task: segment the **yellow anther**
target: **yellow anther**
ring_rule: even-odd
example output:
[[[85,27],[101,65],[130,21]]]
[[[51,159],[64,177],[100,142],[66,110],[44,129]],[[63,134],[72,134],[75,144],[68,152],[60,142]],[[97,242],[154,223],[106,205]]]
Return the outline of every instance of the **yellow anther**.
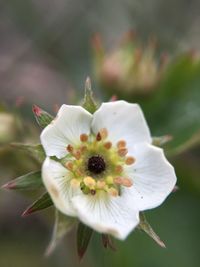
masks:
[[[134,157],[128,156],[125,161],[126,166],[127,165],[131,165],[136,161]]]
[[[120,148],[117,152],[120,157],[124,157],[128,152],[127,148]]]
[[[70,185],[74,188],[78,188],[80,185],[80,181],[77,180],[77,179],[73,179],[70,181]]]
[[[69,144],[66,148],[69,153],[72,153],[74,149],[72,145]]]
[[[117,142],[117,145],[118,149],[125,148],[126,146],[126,141],[125,140],[121,140]]]
[[[104,147],[109,150],[112,146],[112,144],[109,140],[108,142],[104,143]]]
[[[98,189],[104,189],[104,188],[106,185],[105,181],[99,180],[98,182],[97,180],[97,185],[96,185]]]
[[[88,140],[88,135],[86,134],[81,134],[80,137],[80,141],[83,142],[87,142]]]
[[[111,188],[108,189],[108,192],[111,196],[116,197],[120,194],[118,193],[117,189],[111,187]]]
[[[100,134],[102,139],[106,139],[108,135],[108,132],[106,128],[102,128],[102,130],[101,128],[99,132]]]
[[[71,161],[67,161],[69,162],[66,162],[65,166],[68,170],[72,171],[73,170],[73,166],[74,166],[72,162]]]
[[[106,179],[106,183],[109,184],[113,184],[113,177],[111,176],[107,176]]]
[[[123,167],[121,165],[117,165],[115,168],[115,172],[119,174],[123,172]]]
[[[91,189],[94,189],[96,185],[96,182],[92,177],[88,176],[84,178],[83,181],[85,185]]]

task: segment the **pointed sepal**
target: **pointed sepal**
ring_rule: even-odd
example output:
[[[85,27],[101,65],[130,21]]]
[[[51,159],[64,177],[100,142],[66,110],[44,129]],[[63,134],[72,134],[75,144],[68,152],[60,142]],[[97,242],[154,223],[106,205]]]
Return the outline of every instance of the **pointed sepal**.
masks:
[[[51,199],[49,194],[47,192],[45,193],[38,199],[32,204],[23,212],[22,217],[28,216],[29,215],[35,212],[40,211],[44,209],[48,208],[53,205],[53,203]]]
[[[140,222],[138,226],[139,229],[143,231],[153,239],[160,247],[165,248],[166,248],[165,244],[164,243],[160,238],[154,231],[151,226],[148,222],[143,212],[140,212]]]
[[[91,81],[89,77],[86,79],[85,86],[85,94],[84,99],[82,105],[82,107],[86,109],[86,110],[92,114],[97,110],[97,105],[93,97],[93,92],[91,86]]]
[[[33,105],[32,111],[33,111],[35,118],[38,124],[41,128],[44,128],[51,123],[54,118],[54,117],[47,112],[42,109],[39,107],[35,105]]]
[[[116,248],[111,237],[112,236],[110,236],[107,234],[103,234],[101,235],[102,241],[102,245],[103,243],[104,248],[107,248],[105,249],[109,248],[114,251],[116,251]]]
[[[18,190],[33,190],[38,189],[43,187],[43,185],[41,177],[41,171],[37,171],[35,172],[31,172],[27,174],[21,176],[17,178],[10,181],[2,186],[3,189]]]
[[[87,249],[92,236],[93,230],[87,226],[80,222],[78,226],[77,233],[77,250],[80,261],[82,259]]]
[[[49,245],[48,246],[45,253],[46,256],[50,256],[51,254],[59,244],[60,242],[67,233],[71,230],[74,225],[76,221],[76,219],[72,217],[69,217],[63,214],[56,209],[55,212],[55,221],[53,233],[52,238]]]
[[[170,135],[165,135],[163,136],[157,137],[153,137],[152,143],[153,145],[161,147],[172,140],[174,138]]]
[[[32,144],[15,143],[11,143],[11,146],[15,148],[23,150],[28,152],[35,158],[40,162],[43,162],[44,161],[46,157],[45,152],[41,144],[32,145]]]

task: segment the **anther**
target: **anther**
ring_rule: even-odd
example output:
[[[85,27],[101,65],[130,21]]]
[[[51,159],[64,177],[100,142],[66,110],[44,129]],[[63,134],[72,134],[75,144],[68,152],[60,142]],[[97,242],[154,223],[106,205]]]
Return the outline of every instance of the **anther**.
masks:
[[[76,179],[73,179],[70,181],[70,185],[74,188],[78,188],[80,186],[80,182]]]
[[[72,171],[73,169],[73,163],[71,161],[67,161],[69,162],[66,162],[65,166],[68,170]]]
[[[121,140],[117,142],[117,145],[118,149],[125,148],[126,146],[126,141],[125,140]]]
[[[92,189],[93,190],[90,190],[91,195],[95,195],[96,194],[96,190]]]
[[[88,140],[88,135],[86,134],[81,134],[80,137],[80,141],[83,142],[87,142]]]
[[[84,178],[83,181],[85,185],[91,189],[93,189],[95,187],[96,183],[94,179],[92,177],[88,176]]]
[[[128,156],[125,161],[125,164],[128,165],[133,165],[131,164],[135,163],[135,161],[136,161],[134,157]]]
[[[111,188],[108,189],[108,192],[111,196],[116,197],[120,194],[118,193],[117,189],[111,187]]]
[[[81,145],[80,148],[81,153],[83,153],[87,150],[87,146],[85,145]]]
[[[102,137],[99,131],[96,136],[96,141],[98,141],[98,142],[102,140]]]
[[[117,152],[120,157],[124,157],[128,152],[127,148],[120,148]]]
[[[69,144],[66,148],[69,153],[72,153],[74,149],[72,145]]]
[[[124,168],[120,165],[117,165],[115,168],[115,172],[119,174],[122,173],[123,169]]]
[[[115,184],[122,185],[126,187],[130,187],[134,184],[133,183],[129,178],[117,177],[114,179]]]
[[[97,188],[99,189],[103,189],[106,185],[105,181],[103,181],[99,180],[98,182],[97,180]]]
[[[78,150],[74,152],[73,155],[78,161],[81,157],[81,151]]]
[[[102,139],[106,139],[108,135],[108,132],[106,128],[101,128],[103,129],[99,129],[101,130],[99,131],[101,135]]]
[[[112,146],[112,144],[109,140],[108,142],[104,143],[104,147],[109,150]]]

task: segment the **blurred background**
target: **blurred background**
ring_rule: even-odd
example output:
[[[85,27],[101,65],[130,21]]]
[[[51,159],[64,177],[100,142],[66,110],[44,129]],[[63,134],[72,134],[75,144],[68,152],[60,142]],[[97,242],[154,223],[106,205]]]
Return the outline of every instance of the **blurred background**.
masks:
[[[173,135],[172,141],[164,145],[168,159],[175,167],[178,179],[179,190],[170,196],[162,206],[146,213],[148,220],[156,231],[166,243],[167,249],[162,249],[143,233],[135,230],[125,242],[116,241],[117,252],[105,250],[101,245],[99,234],[95,234],[84,259],[80,264],[77,258],[75,242],[75,232],[73,231],[65,238],[49,258],[42,256],[50,239],[54,220],[54,208],[38,213],[26,218],[21,218],[21,213],[38,196],[38,192],[13,192],[0,191],[0,267],[32,267],[97,266],[184,267],[198,267],[200,263],[199,245],[200,235],[200,178],[199,173],[200,145],[200,60],[199,56],[200,42],[199,28],[200,24],[200,2],[196,0],[167,0],[117,0],[113,1],[42,0],[1,0],[0,7],[0,185],[27,172],[40,169],[40,164],[30,154],[9,146],[10,142],[38,143],[40,130],[35,121],[31,111],[32,105],[36,104],[54,115],[61,104],[78,104],[83,96],[84,84],[87,75],[91,77],[93,90],[98,101],[107,101],[113,96],[133,102],[138,102],[142,106],[153,136]]]

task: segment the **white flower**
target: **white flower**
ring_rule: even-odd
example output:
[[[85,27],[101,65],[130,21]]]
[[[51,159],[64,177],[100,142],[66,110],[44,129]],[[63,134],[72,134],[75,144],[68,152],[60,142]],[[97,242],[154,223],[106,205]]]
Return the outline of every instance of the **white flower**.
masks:
[[[115,101],[117,102],[103,103],[99,109],[92,115],[80,106],[75,106],[63,105],[60,109],[56,119],[44,129],[41,135],[41,141],[47,156],[42,168],[42,173],[43,181],[57,209],[67,215],[77,217],[81,221],[95,230],[102,233],[108,233],[119,239],[125,239],[130,232],[139,224],[139,212],[159,206],[172,191],[176,182],[176,177],[173,168],[166,159],[162,149],[151,145],[151,138],[149,130],[140,107],[136,104],[131,104],[124,101]]]

